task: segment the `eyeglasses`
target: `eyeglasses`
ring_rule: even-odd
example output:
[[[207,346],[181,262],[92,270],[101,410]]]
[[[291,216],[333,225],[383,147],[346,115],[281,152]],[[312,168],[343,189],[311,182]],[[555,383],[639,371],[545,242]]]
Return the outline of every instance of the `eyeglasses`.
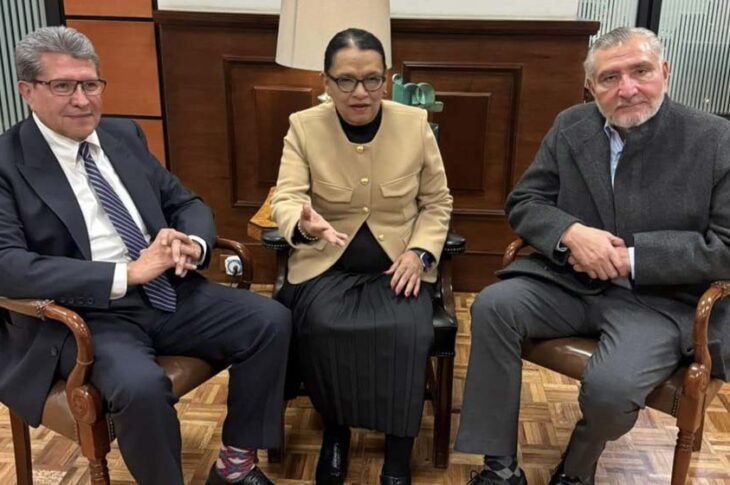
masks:
[[[36,80],[29,81],[35,84],[42,84],[47,85],[52,93],[59,96],[72,96],[76,91],[78,86],[80,85],[85,95],[90,96],[100,95],[104,90],[106,85],[106,81],[101,79],[85,80],[81,81],[75,80],[55,79],[50,81]]]
[[[346,76],[336,78],[327,73],[326,72],[327,77],[334,81],[340,90],[345,93],[349,93],[354,91],[359,83],[361,83],[366,91],[370,92],[378,90],[384,84],[385,77],[381,75],[372,75],[362,79]]]

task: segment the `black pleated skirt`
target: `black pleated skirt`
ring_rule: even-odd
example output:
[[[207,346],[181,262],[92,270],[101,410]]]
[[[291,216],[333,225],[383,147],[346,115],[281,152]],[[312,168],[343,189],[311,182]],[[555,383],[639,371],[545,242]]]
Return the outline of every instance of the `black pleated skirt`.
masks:
[[[294,325],[292,364],[304,383],[315,408],[327,423],[372,429],[392,435],[414,437],[418,432],[422,413],[428,354],[433,337],[432,314],[433,285],[422,283],[419,296],[407,298],[395,295],[389,286],[390,276],[382,274],[392,263],[373,236],[367,226],[363,225],[337,263],[325,273],[298,285],[285,284],[278,298],[292,310]]]

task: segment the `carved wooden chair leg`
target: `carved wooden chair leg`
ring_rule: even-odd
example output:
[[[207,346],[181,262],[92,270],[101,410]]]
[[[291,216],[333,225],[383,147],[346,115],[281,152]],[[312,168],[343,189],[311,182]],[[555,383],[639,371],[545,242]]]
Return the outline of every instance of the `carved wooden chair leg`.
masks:
[[[434,395],[434,436],[432,456],[435,468],[447,468],[449,459],[449,448],[451,429],[451,421],[453,372],[454,358],[453,356],[437,358],[436,385],[433,391]]]
[[[76,421],[78,440],[82,453],[89,461],[90,476],[92,485],[109,485],[110,481],[106,458],[110,450],[111,435],[110,426],[105,415],[102,411],[102,400],[98,391],[92,385],[85,385],[73,387],[74,382],[77,381],[76,367],[67,381],[67,399],[72,413]]]
[[[702,446],[704,428],[705,420],[705,413],[703,410],[701,420],[699,428],[695,433],[692,450],[694,452],[700,451]]]
[[[684,485],[688,474],[695,436],[701,425],[704,414],[704,402],[709,375],[707,369],[694,362],[688,369],[684,379],[682,395],[680,399],[677,415],[677,425],[679,429],[672,470],[671,485]]]
[[[691,443],[694,437],[694,433],[680,428],[675,449],[672,471],[671,485],[684,485],[689,468],[692,452],[691,447]]]
[[[106,420],[103,416],[101,419],[92,423],[77,422],[79,439],[82,453],[89,462],[90,477],[92,485],[110,485],[110,480],[106,457],[110,450],[109,428]]]
[[[28,427],[22,419],[11,410],[10,411],[11,430],[13,440],[15,461],[17,481],[18,485],[32,485],[32,458],[30,446],[30,439]]]

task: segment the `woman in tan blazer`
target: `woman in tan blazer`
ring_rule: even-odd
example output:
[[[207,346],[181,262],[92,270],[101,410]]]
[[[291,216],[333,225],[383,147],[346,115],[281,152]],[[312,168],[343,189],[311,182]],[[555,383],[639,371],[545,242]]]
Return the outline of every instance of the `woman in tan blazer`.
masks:
[[[288,277],[279,299],[292,309],[295,326],[295,362],[316,409],[323,417],[325,428],[316,475],[317,484],[342,484],[345,478],[351,426],[373,429],[386,433],[385,459],[380,481],[386,484],[410,484],[409,458],[421,419],[428,353],[433,338],[431,297],[436,276],[436,267],[447,233],[452,204],[442,160],[425,111],[382,100],[385,90],[385,55],[380,41],[369,32],[350,28],[334,36],[325,52],[323,83],[332,101],[291,115],[289,132],[286,136],[276,191],[272,201],[272,217],[293,248],[288,263]]]

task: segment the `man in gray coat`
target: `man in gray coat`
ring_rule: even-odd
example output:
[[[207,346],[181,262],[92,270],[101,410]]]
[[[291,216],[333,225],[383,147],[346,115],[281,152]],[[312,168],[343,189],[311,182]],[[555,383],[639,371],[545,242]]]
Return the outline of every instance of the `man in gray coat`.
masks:
[[[574,430],[563,459],[551,479],[550,484],[592,484],[597,462],[606,442],[617,439],[632,428],[650,390],[671,375],[680,361],[692,352],[691,329],[696,301],[712,280],[730,278],[730,121],[674,103],[666,95],[669,72],[661,43],[651,31],[637,28],[619,28],[597,39],[585,60],[586,84],[596,101],[570,108],[559,115],[544,140],[535,159],[508,198],[506,210],[513,230],[537,250],[535,255],[517,261],[497,274],[504,280],[481,291],[472,306],[472,346],[456,449],[485,455],[485,468],[472,481],[476,484],[526,484],[525,475],[516,463],[518,417],[521,381],[521,344],[525,338],[553,338],[578,335],[600,336],[599,345],[585,369],[578,401],[583,415]],[[727,309],[720,305],[710,327],[710,346],[714,375],[727,379],[730,361],[726,344],[729,335]]]

